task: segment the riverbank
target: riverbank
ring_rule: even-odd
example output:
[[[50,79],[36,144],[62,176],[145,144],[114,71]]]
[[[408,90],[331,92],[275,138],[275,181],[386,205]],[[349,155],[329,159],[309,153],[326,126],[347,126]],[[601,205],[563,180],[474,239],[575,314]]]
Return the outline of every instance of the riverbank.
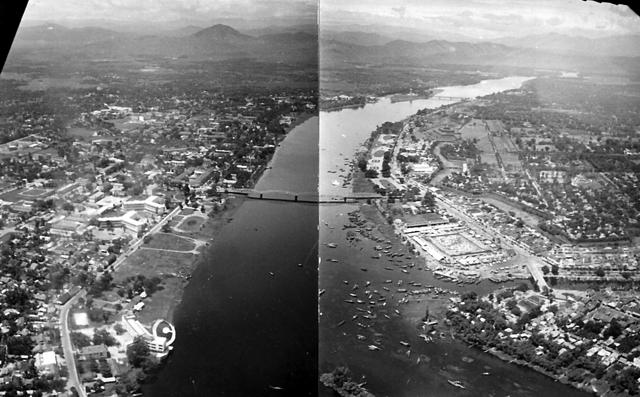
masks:
[[[180,277],[175,278],[179,283],[165,284],[163,289],[150,296],[145,307],[139,316],[143,323],[149,323],[158,318],[164,318],[173,323],[175,310],[180,305],[184,292],[193,272],[207,255],[213,241],[217,239],[225,225],[232,221],[235,214],[247,199],[242,196],[229,195],[225,200],[225,205],[223,209],[217,210],[212,209],[206,214],[205,221],[194,231],[189,231],[177,229],[182,221],[173,222],[173,233],[177,236],[183,236],[192,238],[203,243],[201,248],[197,254],[193,254],[189,259],[182,262],[177,261],[173,262],[175,266],[173,272],[182,271]],[[160,260],[167,256],[167,252],[159,251],[155,252]],[[195,215],[185,215],[185,220]]]

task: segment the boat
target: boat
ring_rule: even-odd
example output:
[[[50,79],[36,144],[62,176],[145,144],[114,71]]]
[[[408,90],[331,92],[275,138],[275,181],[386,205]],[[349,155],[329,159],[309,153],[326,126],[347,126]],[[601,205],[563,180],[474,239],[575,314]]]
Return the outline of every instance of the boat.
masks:
[[[331,248],[336,248],[337,246],[337,244],[333,243],[328,243],[327,246]]]
[[[345,324],[345,320],[340,321],[337,325],[337,327],[339,327]]]
[[[358,340],[364,340],[367,338],[363,335],[358,334],[357,337]]]
[[[277,391],[284,390],[284,388],[277,386],[275,386],[269,385],[269,388],[273,390],[279,390]]]
[[[324,289],[320,289],[322,290],[319,290],[318,296],[324,295],[323,294],[327,291]]]
[[[276,275],[272,272],[269,272],[269,274],[273,277]]]
[[[364,268],[361,268],[361,270],[366,272],[368,269]]]
[[[466,387],[459,381],[451,380],[447,380],[449,384],[450,384],[454,386],[462,389],[466,389]]]
[[[401,344],[406,347],[409,347],[410,345],[408,342],[404,341],[400,341],[400,345]]]
[[[339,261],[336,259],[329,259],[330,262],[338,263]]]
[[[372,351],[381,350],[380,347],[379,347],[375,345],[368,345],[368,349]]]

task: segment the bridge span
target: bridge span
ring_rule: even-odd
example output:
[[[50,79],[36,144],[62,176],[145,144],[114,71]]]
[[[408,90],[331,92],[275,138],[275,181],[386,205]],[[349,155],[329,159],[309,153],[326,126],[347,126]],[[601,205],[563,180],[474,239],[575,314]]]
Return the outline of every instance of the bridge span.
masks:
[[[224,193],[242,195],[251,199],[277,201],[324,204],[340,204],[357,202],[362,200],[377,199],[383,197],[379,194],[373,193],[352,193],[348,195],[333,195],[319,194],[316,192],[296,192],[276,190],[257,191],[252,189],[225,189]]]
[[[450,101],[467,101],[471,99],[467,97],[443,96],[444,95],[436,95],[430,98],[433,99]]]

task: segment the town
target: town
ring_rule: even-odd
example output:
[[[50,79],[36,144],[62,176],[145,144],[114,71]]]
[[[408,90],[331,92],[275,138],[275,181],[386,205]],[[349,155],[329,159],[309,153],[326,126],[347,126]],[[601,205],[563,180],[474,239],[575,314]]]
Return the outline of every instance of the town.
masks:
[[[476,284],[488,279],[495,283],[529,280],[531,286],[499,287],[486,297],[471,292],[453,296],[443,321],[462,339],[504,359],[528,366],[566,383],[600,395],[608,392],[637,394],[640,369],[635,342],[638,337],[635,288],[640,280],[638,235],[640,216],[637,193],[640,140],[632,127],[639,121],[626,110],[629,104],[609,86],[573,77],[542,76],[525,83],[521,88],[419,112],[400,122],[382,124],[373,132],[354,162],[353,191],[379,193],[382,199],[370,201],[412,253],[420,256],[436,277],[459,285]],[[609,110],[598,117],[585,110],[587,106]],[[421,291],[401,289],[409,295]]]
[[[0,345],[0,393],[8,395],[54,395],[66,391],[74,395],[131,395],[139,392],[140,384],[170,351],[177,336],[170,317],[200,253],[242,200],[224,192],[229,188],[250,188],[257,181],[286,132],[315,113],[317,98],[312,90],[301,89],[267,93],[245,91],[224,94],[194,91],[182,95],[160,89],[148,94],[149,104],[133,90],[128,93],[101,85],[64,98],[63,109],[51,109],[38,93],[22,89],[18,81],[5,78],[0,123],[2,130],[0,153],[0,233],[2,241],[0,277],[2,321],[2,339]]]

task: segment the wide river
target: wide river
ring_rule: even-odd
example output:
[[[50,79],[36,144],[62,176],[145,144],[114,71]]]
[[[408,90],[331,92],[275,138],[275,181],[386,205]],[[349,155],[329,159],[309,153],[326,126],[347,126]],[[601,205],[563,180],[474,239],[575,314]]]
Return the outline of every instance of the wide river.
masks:
[[[436,302],[447,299],[437,297],[429,303],[425,298],[405,304],[401,301],[406,294],[397,293],[399,281],[405,289],[409,281],[463,292],[472,289],[482,295],[498,287],[489,282],[471,286],[460,286],[435,279],[430,272],[420,268],[418,258],[406,259],[408,252],[401,242],[392,238],[389,243],[376,242],[363,238],[357,242],[347,240],[347,232],[355,230],[342,228],[349,223],[348,213],[357,209],[357,205],[322,205],[320,209],[320,253],[319,286],[324,292],[320,298],[319,337],[319,368],[322,373],[341,365],[349,367],[355,381],[366,382],[366,386],[375,396],[524,396],[571,397],[588,395],[528,369],[509,364],[483,352],[447,337],[426,343],[418,337],[420,320],[428,305],[443,307]],[[454,102],[435,98],[393,103],[386,97],[376,103],[320,114],[320,194],[338,196],[351,190],[341,176],[348,174],[355,153],[376,127],[386,121],[397,122],[425,108],[433,109]],[[440,96],[473,98],[520,87],[529,77],[508,77],[466,86],[443,87]],[[375,245],[392,245],[391,252],[403,253],[404,259],[372,259]],[[453,387],[447,380],[460,380],[467,389]],[[320,394],[328,397],[334,394],[321,385]],[[383,347],[378,351],[368,350],[371,343]],[[401,269],[412,262],[419,266]],[[375,236],[382,236],[373,226]],[[338,246],[330,248],[329,242]]]
[[[585,395],[534,372],[504,363],[481,352],[451,340],[419,345],[411,318],[416,317],[408,305],[399,305],[392,293],[387,298],[389,308],[398,308],[401,314],[369,320],[374,331],[385,335],[385,349],[373,353],[354,336],[361,331],[350,321],[354,308],[343,301],[353,286],[344,284],[345,279],[364,283],[364,277],[379,291],[383,280],[415,279],[427,284],[450,286],[433,279],[429,272],[411,270],[411,274],[383,271],[371,264],[371,243],[348,245],[345,240],[346,213],[358,207],[351,205],[330,204],[320,206],[309,204],[247,200],[203,256],[186,290],[174,318],[178,337],[174,345],[175,349],[153,383],[145,387],[145,396],[294,396],[333,395],[318,383],[318,373],[340,365],[348,365],[359,380],[362,376],[375,396],[436,396],[459,395],[477,396],[538,395],[571,397]],[[423,108],[434,108],[451,102],[430,99],[393,103],[384,98],[362,108],[320,113],[320,135],[316,116],[292,130],[277,151],[269,169],[257,185],[258,190],[280,190],[305,193],[317,190],[319,179],[321,194],[346,193],[339,175],[345,173],[353,154],[376,126],[386,121],[398,121]],[[515,77],[488,81],[466,87],[445,87],[440,96],[474,97],[518,87],[528,78]],[[445,381],[450,378],[465,381],[467,390],[454,388]],[[337,258],[339,263],[318,262],[318,256]],[[411,351],[408,356],[398,340],[411,342]],[[474,287],[480,292],[488,291],[493,285],[483,283]],[[318,283],[326,292],[318,301]],[[338,242],[338,248],[327,248],[328,241]],[[393,240],[394,250],[402,250],[400,243]],[[349,320],[343,327],[335,327],[340,320]]]

